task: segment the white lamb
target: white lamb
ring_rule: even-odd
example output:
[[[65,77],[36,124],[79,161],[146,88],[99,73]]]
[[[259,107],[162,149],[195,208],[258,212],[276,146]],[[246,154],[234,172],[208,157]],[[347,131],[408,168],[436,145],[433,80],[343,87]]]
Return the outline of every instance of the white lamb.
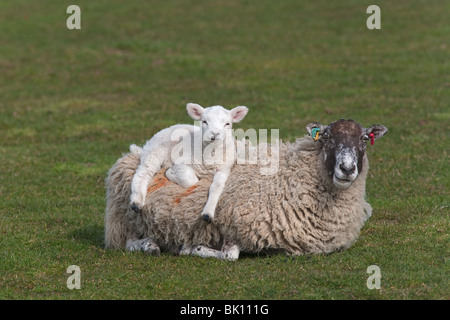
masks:
[[[166,172],[166,178],[184,187],[189,187],[197,183],[199,179],[208,176],[215,175],[209,189],[208,199],[201,213],[202,219],[210,223],[213,219],[217,204],[236,159],[236,152],[235,139],[232,133],[232,124],[240,121],[247,115],[248,107],[240,106],[229,111],[221,106],[215,106],[204,108],[197,104],[189,103],[186,106],[188,114],[195,120],[201,121],[201,127],[184,124],[178,124],[162,130],[157,133],[149,140],[139,152],[141,156],[141,160],[132,180],[130,202],[131,208],[136,212],[140,213],[144,205],[149,183],[157,172],[164,167],[170,167]],[[131,149],[140,148],[132,144]]]

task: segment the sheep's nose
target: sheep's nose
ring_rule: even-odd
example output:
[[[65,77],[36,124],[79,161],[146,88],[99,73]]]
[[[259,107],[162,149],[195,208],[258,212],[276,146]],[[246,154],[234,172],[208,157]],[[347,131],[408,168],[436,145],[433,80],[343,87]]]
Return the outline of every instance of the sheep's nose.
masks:
[[[342,164],[341,163],[339,167],[342,172],[343,173],[347,175],[350,175],[354,173],[356,168],[354,164],[349,167],[347,167]]]

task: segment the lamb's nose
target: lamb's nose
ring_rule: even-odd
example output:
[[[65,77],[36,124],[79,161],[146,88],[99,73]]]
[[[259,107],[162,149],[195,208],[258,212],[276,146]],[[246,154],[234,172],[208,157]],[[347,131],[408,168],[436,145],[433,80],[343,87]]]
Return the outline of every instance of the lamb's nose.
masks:
[[[216,131],[211,131],[211,140],[213,141],[217,139],[220,134],[220,132]]]
[[[354,173],[356,168],[355,165],[351,165],[350,167],[347,167],[342,164],[341,163],[339,167],[342,172],[343,173],[347,175],[350,175]]]

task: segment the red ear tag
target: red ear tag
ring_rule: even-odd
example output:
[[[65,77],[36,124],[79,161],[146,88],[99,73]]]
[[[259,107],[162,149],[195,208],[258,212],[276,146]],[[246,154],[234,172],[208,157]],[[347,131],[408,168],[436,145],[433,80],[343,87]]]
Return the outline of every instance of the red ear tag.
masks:
[[[374,137],[374,133],[370,133],[369,135],[371,143],[371,145],[374,145],[374,139],[375,141]]]

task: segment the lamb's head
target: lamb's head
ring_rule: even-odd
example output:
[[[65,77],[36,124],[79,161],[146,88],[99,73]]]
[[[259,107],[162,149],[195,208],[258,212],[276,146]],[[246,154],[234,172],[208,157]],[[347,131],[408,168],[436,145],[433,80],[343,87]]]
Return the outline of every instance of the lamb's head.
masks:
[[[381,138],[388,130],[384,125],[374,125],[366,129],[358,123],[351,120],[346,120],[342,119],[325,126],[317,122],[311,123],[306,127],[312,138],[322,143],[322,149],[324,164],[327,171],[335,186],[341,189],[347,189],[358,176],[361,172],[366,149],[367,141],[371,141],[372,145],[376,139]]]
[[[236,107],[231,110],[227,110],[221,106],[215,106],[204,108],[197,104],[189,103],[186,106],[188,114],[195,120],[202,121],[202,127],[203,141],[208,142],[219,141],[224,140],[227,134],[231,135],[232,124],[241,121],[246,115],[248,111],[248,108],[244,106],[240,106]]]

